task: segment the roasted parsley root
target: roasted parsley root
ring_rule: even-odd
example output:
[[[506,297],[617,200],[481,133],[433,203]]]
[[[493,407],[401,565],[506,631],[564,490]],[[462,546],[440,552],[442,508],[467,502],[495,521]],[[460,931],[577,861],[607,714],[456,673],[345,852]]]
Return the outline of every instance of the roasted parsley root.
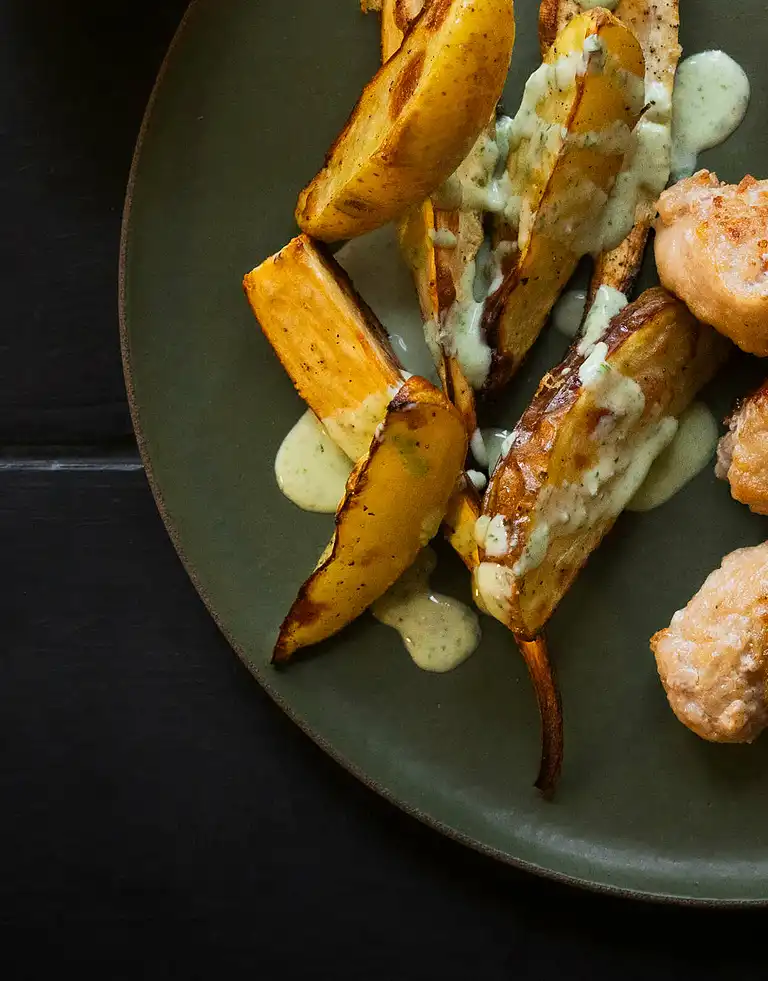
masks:
[[[327,155],[324,168],[300,194],[295,216],[303,232],[328,242],[353,237],[391,221],[422,201],[444,181],[466,157],[489,118],[501,94],[511,58],[515,32],[512,0],[430,0],[400,47],[367,85],[347,124]]]
[[[536,695],[541,721],[542,734],[540,767],[535,786],[546,797],[551,797],[554,793],[562,766],[564,741],[562,711],[560,693],[544,637],[540,636],[533,640],[526,640],[517,636],[516,641],[527,665]]]
[[[358,462],[348,481],[345,497],[337,509],[335,532],[317,567],[302,587],[281,629],[272,660],[285,663],[296,650],[318,643],[340,631],[379,598],[413,562],[420,551],[437,532],[462,471],[467,450],[467,436],[459,413],[432,384],[419,377],[409,379],[389,405],[384,422],[372,442],[368,455]]]
[[[486,609],[523,638],[535,639],[587,560],[642,482],[653,459],[674,435],[677,418],[725,359],[729,346],[713,329],[697,321],[682,303],[661,288],[650,289],[612,319],[604,335],[587,346],[577,341],[561,364],[546,375],[510,438],[508,450],[497,465],[484,500],[479,565],[475,571],[475,587]]]
[[[630,134],[643,108],[645,66],[642,51],[634,35],[607,10],[596,8],[571,19],[544,57],[544,65],[553,65],[554,80],[536,106],[537,122],[509,158],[509,176],[519,201],[519,259],[498,290],[489,298],[484,317],[485,338],[495,351],[487,388],[499,389],[518,368],[541,331],[558,296],[582,256],[592,250],[599,217],[623,161]]]

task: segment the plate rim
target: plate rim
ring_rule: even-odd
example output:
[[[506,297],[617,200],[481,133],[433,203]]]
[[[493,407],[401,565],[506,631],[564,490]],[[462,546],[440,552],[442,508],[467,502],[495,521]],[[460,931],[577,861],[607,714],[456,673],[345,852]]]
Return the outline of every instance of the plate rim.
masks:
[[[121,357],[126,393],[133,430],[145,474],[158,511],[181,564],[216,626],[252,678],[272,700],[323,752],[366,787],[410,817],[457,843],[507,866],[565,886],[609,897],[640,901],[653,904],[714,909],[763,908],[768,906],[768,894],[763,898],[704,897],[633,888],[573,875],[517,857],[509,852],[484,843],[401,798],[368,774],[308,723],[266,679],[253,672],[242,648],[219,616],[211,601],[192,561],[186,553],[178,530],[165,504],[161,487],[156,479],[134,386],[130,338],[131,331],[127,309],[128,278],[127,267],[131,247],[134,194],[138,182],[142,155],[157,101],[177,52],[180,48],[196,11],[204,6],[207,0],[190,0],[175,31],[161,63],[146,106],[133,151],[121,218],[118,271],[118,311]]]

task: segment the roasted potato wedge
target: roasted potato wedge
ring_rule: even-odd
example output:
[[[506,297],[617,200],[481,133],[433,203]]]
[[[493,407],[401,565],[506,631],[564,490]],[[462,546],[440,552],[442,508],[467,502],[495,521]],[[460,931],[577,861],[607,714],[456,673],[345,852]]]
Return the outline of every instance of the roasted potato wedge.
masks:
[[[679,17],[678,0],[620,0],[613,12],[636,36],[642,47],[646,66],[646,102],[649,107],[634,132],[634,145],[627,157],[609,206],[615,213],[614,221],[619,235],[629,219],[621,212],[634,209],[634,225],[621,243],[597,256],[590,292],[592,297],[600,285],[608,285],[627,294],[639,273],[651,224],[655,214],[655,201],[668,182],[671,147],[671,102],[675,74],[681,51],[678,41]],[[539,13],[539,34],[542,53],[549,49],[556,36],[582,9],[577,0],[542,0]]]
[[[467,451],[467,436],[459,413],[434,386],[420,377],[410,378],[389,405],[383,424],[373,440],[368,455],[357,464],[350,477],[344,499],[337,510],[335,533],[317,568],[303,586],[281,628],[273,658],[274,662],[286,662],[295,651],[331,637],[363,612],[395,582],[437,532],[462,469]]]
[[[384,419],[389,403],[404,382],[400,367],[382,326],[354,289],[344,270],[309,237],[301,235],[244,277],[245,292],[259,323],[298,391],[340,448],[355,462],[367,454],[375,429]]]
[[[614,317],[602,337],[576,342],[563,363],[544,377],[533,400],[516,427],[489,485],[478,530],[481,562],[475,571],[475,587],[486,609],[523,638],[535,639],[586,561],[640,485],[656,455],[667,445],[676,431],[678,417],[727,356],[729,345],[711,328],[698,322],[681,302],[660,288],[653,288]]]
[[[410,30],[401,48],[386,62],[365,89],[346,126],[328,154],[324,168],[300,194],[295,217],[302,230],[316,238],[329,241],[353,237],[380,226],[422,201],[454,171],[470,150],[489,117],[502,91],[512,52],[515,31],[512,0],[431,0]]]
[[[429,198],[410,210],[399,220],[398,225],[403,253],[414,277],[422,311],[426,338],[436,363],[444,391],[461,411],[470,435],[477,426],[474,388],[463,369],[461,353],[450,336],[449,312],[456,303],[465,305],[470,301],[474,278],[470,268],[474,269],[485,238],[484,211],[464,201],[452,208],[444,202],[437,205]],[[489,169],[489,149],[493,154],[491,171],[497,162],[496,131],[496,111],[494,107],[491,119],[453,176],[459,185],[481,188],[487,185],[492,175]],[[382,10],[382,53],[385,60],[399,47],[406,32],[424,6],[424,0],[385,0]]]
[[[516,142],[509,157],[510,201],[506,219],[518,224],[519,260],[486,305],[483,324],[487,341],[495,351],[487,389],[498,389],[516,371],[540,332],[559,293],[572,274],[580,257],[594,250],[600,216],[643,108],[645,67],[642,51],[634,35],[607,10],[596,8],[572,18],[546,54],[542,68],[529,80],[522,108],[515,120]]]

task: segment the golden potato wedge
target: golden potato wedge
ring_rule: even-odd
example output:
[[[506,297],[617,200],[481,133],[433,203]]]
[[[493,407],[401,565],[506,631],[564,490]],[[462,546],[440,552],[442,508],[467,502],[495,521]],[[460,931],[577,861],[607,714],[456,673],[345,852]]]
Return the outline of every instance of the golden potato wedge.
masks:
[[[506,219],[518,226],[519,261],[487,303],[483,323],[486,338],[495,351],[487,389],[499,389],[513,374],[538,336],[561,289],[572,274],[580,257],[598,248],[599,218],[630,142],[630,136],[643,108],[645,66],[642,51],[634,35],[608,11],[598,7],[573,18],[558,36],[540,68],[528,82],[525,99],[515,121],[508,169],[510,188]]]
[[[344,499],[337,510],[335,533],[317,568],[303,586],[281,628],[272,660],[285,663],[296,650],[318,643],[336,633],[362,613],[395,582],[437,532],[462,469],[467,451],[467,436],[459,413],[434,386],[420,377],[409,379],[388,407],[384,423],[372,442],[368,455],[357,464],[350,477]]]
[[[633,133],[633,146],[625,161],[608,205],[613,236],[627,236],[613,248],[603,252],[597,257],[590,290],[591,298],[600,285],[608,285],[624,293],[630,289],[640,269],[651,224],[655,214],[655,202],[669,179],[671,148],[671,104],[675,73],[681,52],[678,40],[679,18],[678,0],[620,0],[613,13],[632,31],[641,44],[645,60],[646,103],[649,107]],[[578,0],[542,0],[539,13],[539,33],[542,52],[548,49],[556,36],[581,10]]]
[[[483,209],[469,201],[460,201],[454,206],[429,199],[409,210],[398,222],[402,250],[413,275],[421,305],[427,342],[437,365],[444,391],[461,411],[470,435],[477,427],[474,389],[464,369],[472,376],[472,362],[463,357],[465,353],[451,336],[451,308],[465,308],[472,302],[473,274],[485,238]],[[499,149],[496,145],[496,111],[495,107],[489,122],[451,179],[460,190],[467,186],[479,198],[488,186],[499,157]],[[400,45],[405,34],[423,7],[425,0],[385,0],[382,10],[382,54],[386,60]],[[473,343],[469,351],[476,357],[476,347],[486,352],[489,365],[492,352],[486,345]]]
[[[510,61],[515,32],[512,0],[431,0],[410,30],[401,48],[386,62],[365,89],[346,126],[328,154],[324,168],[300,194],[295,216],[302,231],[326,242],[353,237],[385,224],[425,198],[453,172],[471,149],[501,94]]]
[[[403,383],[400,365],[378,320],[357,293],[343,269],[307,236],[301,235],[244,277],[244,289],[263,331],[299,392],[340,448],[354,461],[367,454],[375,429],[384,419],[388,405]]]
[[[696,321],[683,304],[661,288],[653,288],[612,318],[605,332],[576,342],[563,363],[544,377],[533,400],[515,428],[486,493],[478,531],[481,561],[475,572],[475,586],[487,610],[522,637],[532,639],[537,636],[586,561],[641,484],[654,458],[673,438],[678,417],[727,356],[729,345],[711,328]]]

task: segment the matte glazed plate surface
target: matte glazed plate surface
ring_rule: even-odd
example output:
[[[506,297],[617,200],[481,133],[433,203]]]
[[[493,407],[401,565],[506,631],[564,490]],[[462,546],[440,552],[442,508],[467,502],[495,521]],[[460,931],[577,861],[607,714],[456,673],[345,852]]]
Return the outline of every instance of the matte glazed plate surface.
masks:
[[[541,801],[532,787],[538,756],[539,724],[525,669],[504,627],[485,619],[482,649],[456,672],[436,677],[415,669],[394,632],[365,616],[314,657],[278,673],[268,663],[278,624],[330,534],[331,519],[300,512],[277,492],[272,469],[276,449],[302,407],[252,317],[240,289],[241,276],[295,234],[292,216],[297,191],[310,178],[378,60],[378,19],[362,16],[353,0],[200,0],[191,7],[167,62],[144,126],[129,194],[123,253],[123,339],[130,394],[145,461],[168,528],[207,605],[254,675],[316,740],[380,792],[441,829],[509,861],[602,888],[693,900],[768,900],[768,737],[751,748],[705,745],[675,721],[666,703],[646,641],[690,597],[727,551],[764,540],[766,523],[735,503],[709,468],[667,505],[647,515],[625,514],[562,605],[550,626],[565,706],[566,762],[555,803]],[[684,3],[682,39],[687,53],[720,46],[745,66],[753,85],[753,104],[741,129],[728,144],[702,158],[724,178],[737,181],[749,169],[759,177],[767,145],[761,110],[768,75],[762,41],[763,4]],[[558,359],[566,341],[548,331],[493,421],[513,423],[544,370]],[[535,2],[517,0],[518,37],[506,103],[515,107],[524,80],[538,63]],[[761,365],[741,359],[705,397],[721,418],[734,397],[761,377]],[[446,552],[436,584],[468,599],[467,576]]]

